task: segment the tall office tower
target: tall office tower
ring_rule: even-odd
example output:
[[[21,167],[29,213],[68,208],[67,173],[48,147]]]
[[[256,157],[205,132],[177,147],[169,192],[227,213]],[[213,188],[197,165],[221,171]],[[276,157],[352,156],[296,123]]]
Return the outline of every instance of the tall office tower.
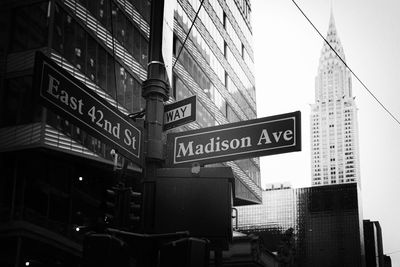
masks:
[[[266,249],[277,254],[280,260],[290,266],[302,267],[315,266],[354,266],[365,267],[363,224],[359,202],[360,196],[360,190],[356,183],[291,189],[293,188],[284,185],[270,187],[263,192],[263,203],[259,205],[250,205],[237,207],[237,227],[237,231],[257,235]]]
[[[193,129],[207,127],[256,118],[256,104],[254,76],[254,58],[252,46],[252,29],[250,21],[251,9],[250,0],[240,1],[233,0],[227,1],[204,1],[197,18],[176,64],[174,69],[172,97],[178,100],[185,98],[191,95],[197,95],[197,122],[188,126]],[[236,177],[235,182],[235,189],[238,196],[234,201],[234,205],[249,203],[261,202],[260,172],[258,159],[245,159],[232,162],[223,163],[232,168]],[[179,0],[175,14],[174,29],[174,61],[178,54],[202,1],[196,0]]]
[[[35,102],[37,90],[33,84],[35,52],[40,51],[67,73],[66,77],[76,85],[88,88],[124,114],[137,113],[146,108],[140,87],[147,75],[151,0],[53,0],[49,1],[5,0],[0,2],[0,78],[0,194],[0,243],[8,245],[0,254],[0,266],[16,266],[33,264],[75,266],[80,264],[82,233],[77,226],[92,224],[105,214],[99,209],[105,190],[115,184],[116,174],[113,170],[112,147],[61,116]],[[256,114],[253,68],[253,51],[251,46],[250,1],[222,1],[205,1],[175,66],[168,103],[197,94],[197,121],[175,130],[182,131],[255,118]],[[233,168],[235,175],[235,205],[261,202],[259,163],[257,158],[225,163]],[[197,11],[200,1],[179,0],[173,7],[174,16],[173,57],[176,58]],[[126,171],[127,183],[139,191],[143,172],[140,166],[130,163]]]
[[[352,85],[350,72],[328,44],[324,43],[321,53],[319,64],[318,73],[315,82],[315,102],[311,108],[310,126],[311,136],[311,157],[312,179],[312,186],[335,184],[350,183],[356,182],[360,184],[359,152],[358,139],[357,110],[352,91]],[[332,47],[343,60],[345,60],[344,51],[338,36],[333,15],[331,11],[329,27],[326,39]]]

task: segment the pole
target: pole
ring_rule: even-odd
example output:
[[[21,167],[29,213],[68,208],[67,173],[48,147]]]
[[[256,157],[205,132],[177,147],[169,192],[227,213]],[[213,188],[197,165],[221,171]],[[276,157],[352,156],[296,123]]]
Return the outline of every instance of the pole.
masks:
[[[164,5],[164,0],[158,0],[156,1],[152,1],[151,6],[150,40],[149,45],[149,57],[147,80],[144,81],[142,87],[142,95],[146,100],[146,115],[145,124],[146,136],[145,140],[146,144],[146,169],[145,167],[146,178],[154,174],[155,169],[161,167],[164,157],[162,138],[163,127],[164,101],[168,100],[169,90],[169,86],[166,80],[166,72],[162,56],[162,37]]]
[[[149,43],[149,58],[147,78],[142,85],[142,95],[146,100],[145,123],[145,167],[143,172],[144,176],[144,182],[148,181],[149,177],[154,177],[156,169],[162,167],[164,159],[164,152],[162,140],[164,108],[164,103],[169,97],[169,86],[166,80],[166,72],[162,56],[162,38],[163,28],[164,0],[152,0],[151,5],[150,38]],[[143,189],[143,206],[142,219],[144,223],[144,228],[145,234],[150,227],[151,220],[145,217],[152,215],[154,211],[145,209],[153,209],[152,203],[147,203],[146,199],[152,202],[153,197],[145,194],[152,194]],[[142,265],[152,267],[157,266],[158,262],[157,249],[154,244],[150,244],[150,247],[143,259]]]

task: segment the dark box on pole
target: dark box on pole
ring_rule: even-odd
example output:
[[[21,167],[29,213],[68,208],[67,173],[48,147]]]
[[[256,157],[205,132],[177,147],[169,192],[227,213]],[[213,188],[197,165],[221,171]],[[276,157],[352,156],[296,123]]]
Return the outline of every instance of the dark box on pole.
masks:
[[[182,231],[189,231],[191,237],[207,238],[210,242],[210,248],[228,249],[228,243],[232,238],[232,221],[231,217],[233,189],[234,189],[234,177],[230,167],[218,167],[214,168],[202,168],[194,174],[190,168],[182,168],[158,169],[155,177],[147,180],[144,185],[144,197],[143,201],[144,215],[144,225],[146,233],[168,233]]]

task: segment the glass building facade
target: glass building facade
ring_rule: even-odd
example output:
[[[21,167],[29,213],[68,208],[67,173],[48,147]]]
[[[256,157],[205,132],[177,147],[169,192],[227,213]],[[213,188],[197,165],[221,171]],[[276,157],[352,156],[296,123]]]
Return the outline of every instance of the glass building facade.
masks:
[[[41,51],[86,86],[94,91],[124,114],[136,113],[145,109],[145,102],[142,96],[141,85],[147,76],[151,1],[147,0],[30,0],[6,1],[0,3],[0,104],[0,242],[8,244],[7,249],[0,252],[0,266],[19,266],[28,261],[50,266],[78,266],[82,251],[81,243],[83,234],[75,227],[88,224],[101,218],[99,209],[104,190],[115,184],[116,178],[113,169],[112,147],[35,102],[33,83],[35,52]],[[179,0],[175,3],[174,14],[173,59],[175,63],[168,103],[183,99],[192,95],[197,95],[197,121],[170,131],[183,131],[256,118],[256,105],[253,68],[252,31],[250,22],[251,8],[249,1],[204,1],[194,25],[178,59],[176,58],[200,4],[197,0]],[[255,158],[224,163],[232,168],[235,175],[235,205],[261,203],[259,160]],[[127,183],[140,192],[141,167],[129,163],[127,173],[130,178]]]
[[[183,1],[178,0],[175,11],[173,47],[174,61],[181,50],[181,52],[173,71],[173,85],[171,96],[177,100],[183,99],[193,95],[197,95],[197,121],[178,130],[196,129],[256,118],[256,107],[254,69],[254,56],[252,48],[252,30],[250,22],[251,7],[249,1],[204,1],[196,20],[183,49],[182,44],[185,39],[202,1],[196,0]],[[232,167],[235,175],[236,204],[261,203],[260,171],[258,158],[254,158],[224,163],[224,165]]]
[[[237,224],[237,229],[242,232],[256,234],[261,238],[265,248],[277,253],[281,261],[292,264],[287,266],[305,266],[309,267],[316,266],[365,266],[363,227],[361,211],[358,200],[360,196],[357,184],[347,184],[293,189],[289,188],[263,191],[263,204],[238,207]]]

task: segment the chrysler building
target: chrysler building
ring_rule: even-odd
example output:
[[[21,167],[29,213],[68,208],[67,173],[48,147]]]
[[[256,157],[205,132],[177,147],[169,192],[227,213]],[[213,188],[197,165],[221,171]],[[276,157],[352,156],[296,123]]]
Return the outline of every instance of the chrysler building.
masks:
[[[311,156],[312,178],[312,186],[316,186],[333,184],[350,183],[356,182],[360,185],[359,153],[358,142],[357,109],[352,91],[352,85],[350,72],[345,65],[326,43],[324,43],[321,53],[317,75],[315,81],[315,103],[311,105],[310,129],[311,131]],[[341,58],[345,61],[345,57],[342,45],[338,36],[333,15],[331,11],[329,27],[326,39]]]

